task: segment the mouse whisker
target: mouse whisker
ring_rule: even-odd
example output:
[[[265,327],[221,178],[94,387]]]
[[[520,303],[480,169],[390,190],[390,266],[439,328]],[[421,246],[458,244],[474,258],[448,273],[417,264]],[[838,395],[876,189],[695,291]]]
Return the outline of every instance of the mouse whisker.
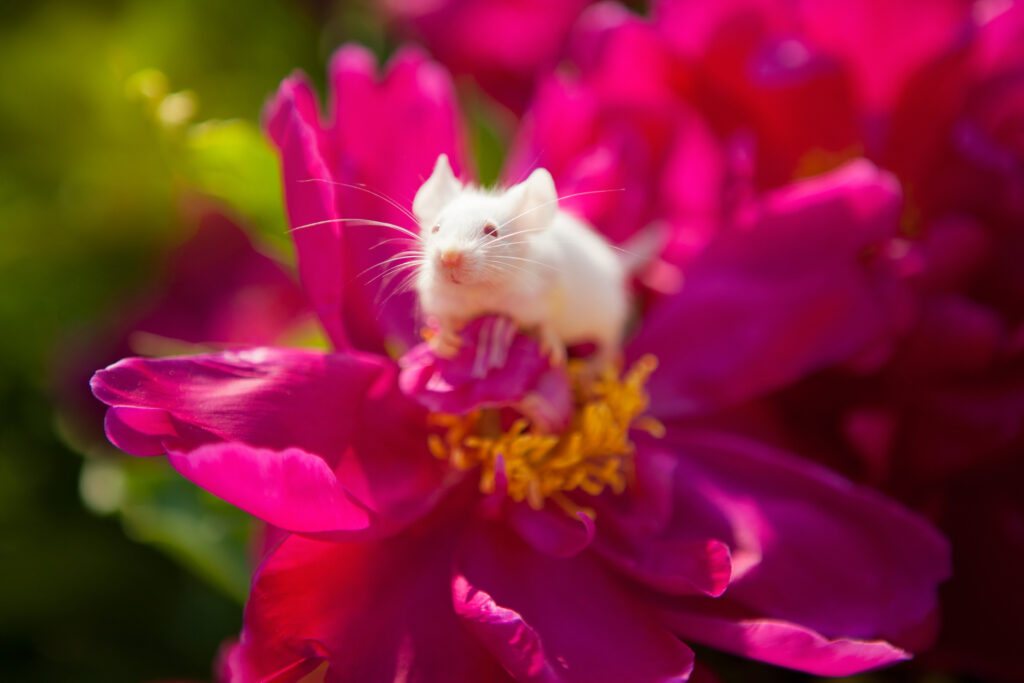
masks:
[[[492,263],[484,265],[484,270],[499,274],[520,273],[540,279],[539,274],[534,271],[509,263]]]
[[[502,260],[502,261],[509,260],[520,261],[545,267],[557,272],[558,270],[555,266],[533,259],[514,256],[493,254],[495,255],[488,255],[488,258]]]
[[[514,246],[522,244],[527,244],[531,241],[528,239],[525,239],[517,241],[502,243],[501,247],[505,247]],[[480,248],[486,251],[491,249],[491,245],[484,245]]]
[[[412,291],[415,280],[416,273],[414,272],[406,276],[403,281],[382,299],[380,298],[384,293],[384,287],[379,291],[374,300],[375,306],[379,308],[383,313],[383,309],[395,296]]]
[[[426,262],[421,252],[415,251],[410,251],[397,254],[382,262],[373,264],[358,274],[356,278],[361,277],[376,268],[386,268],[381,274],[385,274],[395,269],[399,269],[402,267],[409,267],[422,264]]]
[[[398,231],[421,243],[424,242],[423,238],[417,233],[407,228],[392,223],[362,218],[357,218],[353,219],[341,219],[353,225],[359,225],[390,228]]]
[[[502,235],[489,241],[491,244],[498,243],[516,236],[544,230],[544,228],[525,228],[517,231]],[[515,219],[514,218],[498,227],[500,229],[505,227]]]
[[[413,247],[417,249],[421,249],[418,243],[404,237],[395,237],[382,240],[376,244],[370,246],[370,249],[376,249],[386,245],[396,243],[396,242],[405,244]]]
[[[386,288],[393,279],[396,276],[403,271],[409,269],[414,269],[418,268],[419,264],[412,263],[408,264],[403,264],[394,267],[384,272],[380,273],[366,282],[367,286],[379,280],[382,280],[382,288]],[[413,274],[415,274],[415,270],[413,270]]]
[[[417,219],[410,210],[405,208],[395,200],[382,192],[372,190],[362,184],[350,184],[331,180],[315,178],[311,178],[298,181],[301,182],[319,182],[361,191],[384,201],[398,210],[413,221],[415,223]]]
[[[386,267],[396,263],[405,263],[410,262],[425,263],[426,259],[422,253],[418,251],[406,251],[395,255],[377,264],[372,265],[368,270],[378,267]]]
[[[427,259],[424,256],[422,252],[416,251],[407,251],[398,253],[387,259],[378,263],[372,265],[366,270],[371,270],[375,268],[388,267],[395,264],[404,263],[426,263]]]
[[[556,204],[561,200],[573,198],[586,195],[625,191],[625,188],[614,188],[616,189],[599,190],[583,191],[557,197],[553,200],[541,203],[533,207],[510,219],[498,227],[500,229],[506,225],[532,212],[552,204]]]
[[[419,242],[423,242],[423,238],[415,232],[392,223],[360,218],[339,218],[335,219],[328,219],[293,227],[288,230],[289,233],[314,227],[324,225],[335,223],[347,223],[355,225],[359,225],[383,227],[391,228],[409,236]]]

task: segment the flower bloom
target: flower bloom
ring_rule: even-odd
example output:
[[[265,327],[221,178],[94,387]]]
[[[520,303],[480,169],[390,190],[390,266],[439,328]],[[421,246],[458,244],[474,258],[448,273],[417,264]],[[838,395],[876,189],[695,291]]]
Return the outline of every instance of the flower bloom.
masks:
[[[1021,640],[1019,591],[1007,590],[1010,576],[1024,572],[1023,509],[1006,488],[1020,474],[1024,418],[1022,242],[1024,158],[1020,129],[1024,84],[1024,8],[1018,3],[855,0],[843,3],[750,1],[709,3],[661,0],[647,20],[605,4],[584,15],[568,58],[572,65],[545,78],[516,143],[512,164],[545,164],[565,191],[626,186],[627,192],[589,195],[569,200],[599,226],[613,219],[615,240],[638,230],[653,218],[675,225],[667,261],[684,266],[685,285],[677,296],[671,324],[690,331],[675,357],[684,366],[674,378],[677,411],[701,422],[723,424],[813,458],[889,492],[930,515],[954,536],[955,579],[944,589],[944,625],[931,662],[986,677],[1017,680],[1024,672],[1011,643]],[[838,192],[849,192],[867,167],[856,158],[870,159],[899,198],[888,205],[900,218],[872,236],[837,225],[800,233],[722,230],[743,221],[752,196],[781,198],[797,188],[847,175]],[[675,139],[708,139],[723,142],[666,153]],[[606,154],[626,133],[632,136],[629,154]],[[700,188],[699,202],[678,202],[691,188]],[[646,216],[631,205],[657,208]]]
[[[315,671],[327,680],[520,681],[683,681],[693,669],[693,654],[680,637],[760,660],[823,675],[845,675],[908,658],[895,642],[930,617],[937,584],[948,576],[948,547],[928,523],[886,498],[793,455],[714,425],[689,420],[693,406],[755,395],[821,365],[849,358],[885,342],[893,312],[876,306],[889,284],[887,269],[861,256],[897,230],[899,194],[890,177],[865,161],[749,201],[708,248],[709,265],[692,275],[695,285],[653,301],[626,351],[626,372],[601,375],[545,368],[539,346],[498,318],[484,318],[463,330],[464,349],[454,359],[438,359],[421,345],[410,297],[383,298],[387,287],[363,272],[399,250],[381,221],[416,228],[390,200],[405,206],[442,151],[463,169],[461,134],[450,81],[442,70],[415,52],[399,52],[379,79],[368,52],[346,46],[332,60],[330,113],[324,119],[302,78],[287,79],[267,109],[266,127],[279,148],[302,281],[336,349],[332,352],[261,347],[182,358],[125,360],[95,374],[92,390],[108,407],[107,434],[118,447],[139,456],[165,455],[182,476],[290,534],[268,553],[254,577],[240,641],[227,659],[234,680],[297,680]],[[531,415],[569,424],[563,431],[531,429]],[[777,310],[748,329],[747,312],[778,302]],[[778,329],[793,328],[792,346],[778,343]]]

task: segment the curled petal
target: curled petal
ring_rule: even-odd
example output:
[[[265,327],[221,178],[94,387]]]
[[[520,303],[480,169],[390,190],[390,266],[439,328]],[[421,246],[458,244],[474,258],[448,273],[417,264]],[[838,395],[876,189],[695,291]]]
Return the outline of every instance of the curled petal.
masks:
[[[370,527],[370,513],[351,497],[323,459],[296,448],[279,451],[255,448],[237,443],[216,443],[202,446],[188,453],[170,452],[169,461],[184,477],[210,492],[272,525],[294,532],[361,531]]]
[[[457,556],[451,592],[456,612],[464,624],[513,676],[522,681],[607,683],[629,680],[637,683],[685,681],[693,667],[693,653],[669,633],[586,553],[564,560],[538,553],[496,524],[470,531]]]
[[[681,595],[701,594],[715,596],[721,595],[729,584],[733,571],[732,552],[727,544],[717,538],[708,538],[709,525],[671,524],[674,508],[678,508],[677,495],[673,488],[676,458],[658,451],[643,449],[637,452],[633,485],[625,496],[605,497],[598,501],[598,513],[601,523],[594,547],[612,566],[637,581],[658,591]],[[721,538],[730,538],[726,530],[720,529]],[[739,565],[743,564],[743,551],[738,552]]]
[[[866,638],[895,635],[923,620],[935,606],[937,585],[950,576],[949,544],[928,522],[874,491],[856,485],[817,465],[758,443],[721,433],[700,433],[670,426],[668,436],[658,444],[677,453],[675,473],[675,513],[670,525],[727,542],[734,553],[734,577],[725,596],[763,616],[798,623],[827,635]]]
[[[667,624],[683,638],[741,656],[822,676],[847,676],[906,660],[912,656],[908,653],[882,640],[869,641],[844,638],[830,639],[801,624],[766,618],[731,618],[713,613],[689,612],[681,610],[662,611]]]
[[[538,551],[562,558],[573,557],[588,547],[595,537],[595,524],[593,518],[584,511],[579,511],[574,518],[569,517],[562,509],[552,506],[547,506],[541,510],[535,510],[523,503],[511,503],[506,517],[510,525],[518,534]]]

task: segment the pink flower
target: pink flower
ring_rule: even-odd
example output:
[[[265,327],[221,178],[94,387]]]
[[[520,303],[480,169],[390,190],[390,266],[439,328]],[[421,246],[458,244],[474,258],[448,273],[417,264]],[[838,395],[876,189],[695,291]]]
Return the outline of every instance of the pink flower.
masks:
[[[298,78],[287,80],[267,110],[267,127],[281,151],[286,197],[304,284],[337,348],[334,352],[257,348],[185,358],[125,360],[95,374],[92,390],[106,405],[110,441],[134,455],[164,455],[184,477],[289,533],[265,558],[254,579],[240,641],[228,663],[235,680],[296,680],[316,670],[329,680],[548,681],[686,681],[694,658],[680,637],[745,656],[822,675],[844,675],[902,660],[910,655],[881,638],[897,639],[930,616],[937,586],[948,574],[948,546],[926,522],[884,497],[782,450],[686,418],[694,407],[751,397],[826,364],[855,359],[885,344],[893,313],[873,305],[885,296],[889,275],[863,254],[896,231],[899,196],[890,178],[865,162],[746,203],[707,248],[708,264],[689,287],[655,302],[626,351],[634,370],[598,385],[575,382],[570,437],[556,441],[509,426],[475,409],[539,394],[566,381],[541,370],[538,347],[520,335],[493,334],[497,321],[483,320],[465,334],[463,355],[446,362],[412,346],[417,337],[413,302],[400,296],[376,305],[381,285],[360,276],[388,255],[370,249],[395,235],[390,228],[341,222],[354,217],[415,227],[401,211],[350,186],[361,182],[406,204],[440,152],[459,160],[461,135],[450,83],[442,70],[416,53],[400,52],[379,81],[368,53],[349,46],[332,60],[332,113],[322,121],[309,88]],[[779,309],[751,329],[746,317],[766,305]],[[654,355],[662,366],[649,378],[650,403],[643,386]],[[407,352],[404,381],[393,358]],[[565,457],[530,458],[530,448]],[[482,362],[491,356],[509,355],[505,365]],[[437,409],[469,415],[431,415]]]
[[[745,143],[751,184],[779,196],[796,177],[833,178],[852,158],[864,156],[888,172],[888,181],[902,190],[900,228],[854,245],[865,234],[855,230],[844,248],[835,232],[835,270],[823,258],[755,280],[751,260],[728,262],[724,254],[772,262],[766,240],[711,238],[690,258],[674,321],[697,330],[684,344],[687,372],[675,386],[678,404],[703,420],[732,426],[809,456],[889,492],[939,521],[965,549],[954,553],[956,578],[944,589],[945,626],[932,657],[936,663],[987,677],[1018,680],[1024,671],[1006,642],[1023,635],[1011,609],[980,615],[979,606],[1008,602],[1005,576],[1024,571],[1019,534],[1020,505],[1008,504],[999,474],[1019,471],[1024,435],[1024,376],[1021,372],[1024,331],[1024,149],[1020,127],[1024,87],[1024,6],[1000,2],[785,2],[750,0],[710,3],[665,0],[656,4],[651,22],[628,19],[604,23],[603,33],[572,54],[579,84],[597,82],[610,63],[625,71],[650,62],[649,53],[669,64],[647,89],[687,102],[727,144]],[[578,128],[567,153],[538,125],[526,147],[582,158],[608,135],[599,125]],[[754,348],[766,353],[745,357],[742,344],[726,353],[709,344],[722,336],[708,320],[723,320],[733,304]],[[981,497],[965,481],[988,489],[994,502],[971,510],[963,501]],[[642,49],[614,51],[615,42],[643,35]],[[796,287],[795,280],[821,267],[819,286]],[[796,240],[780,239],[779,246],[791,250],[806,246],[809,232]],[[998,567],[982,552],[970,552],[974,547],[999,548]],[[634,173],[638,178],[664,176],[654,164]],[[550,113],[542,99],[533,114],[538,120]],[[655,192],[648,204],[659,205],[671,194]],[[735,161],[726,155],[726,179],[735,174]],[[703,177],[719,177],[719,163]]]

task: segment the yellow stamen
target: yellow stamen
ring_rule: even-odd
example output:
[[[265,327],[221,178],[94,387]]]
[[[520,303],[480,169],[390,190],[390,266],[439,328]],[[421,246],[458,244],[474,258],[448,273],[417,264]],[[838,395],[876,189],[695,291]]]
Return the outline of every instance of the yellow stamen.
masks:
[[[432,454],[461,470],[480,469],[479,490],[489,495],[497,490],[497,459],[503,460],[508,497],[518,502],[526,501],[533,509],[541,510],[549,499],[571,516],[581,511],[593,516],[593,509],[577,506],[565,493],[578,490],[596,497],[607,489],[617,494],[624,492],[634,473],[633,460],[635,449],[628,437],[630,427],[641,429],[656,437],[663,436],[664,427],[652,417],[642,415],[649,403],[643,386],[657,365],[656,357],[648,355],[641,358],[622,377],[611,367],[595,377],[583,361],[571,361],[568,370],[575,399],[574,413],[569,427],[560,435],[544,433],[524,418],[516,419],[506,431],[501,429],[497,411],[481,410],[462,416],[435,414],[431,416],[433,424],[443,429],[443,434],[430,435],[428,445]]]

